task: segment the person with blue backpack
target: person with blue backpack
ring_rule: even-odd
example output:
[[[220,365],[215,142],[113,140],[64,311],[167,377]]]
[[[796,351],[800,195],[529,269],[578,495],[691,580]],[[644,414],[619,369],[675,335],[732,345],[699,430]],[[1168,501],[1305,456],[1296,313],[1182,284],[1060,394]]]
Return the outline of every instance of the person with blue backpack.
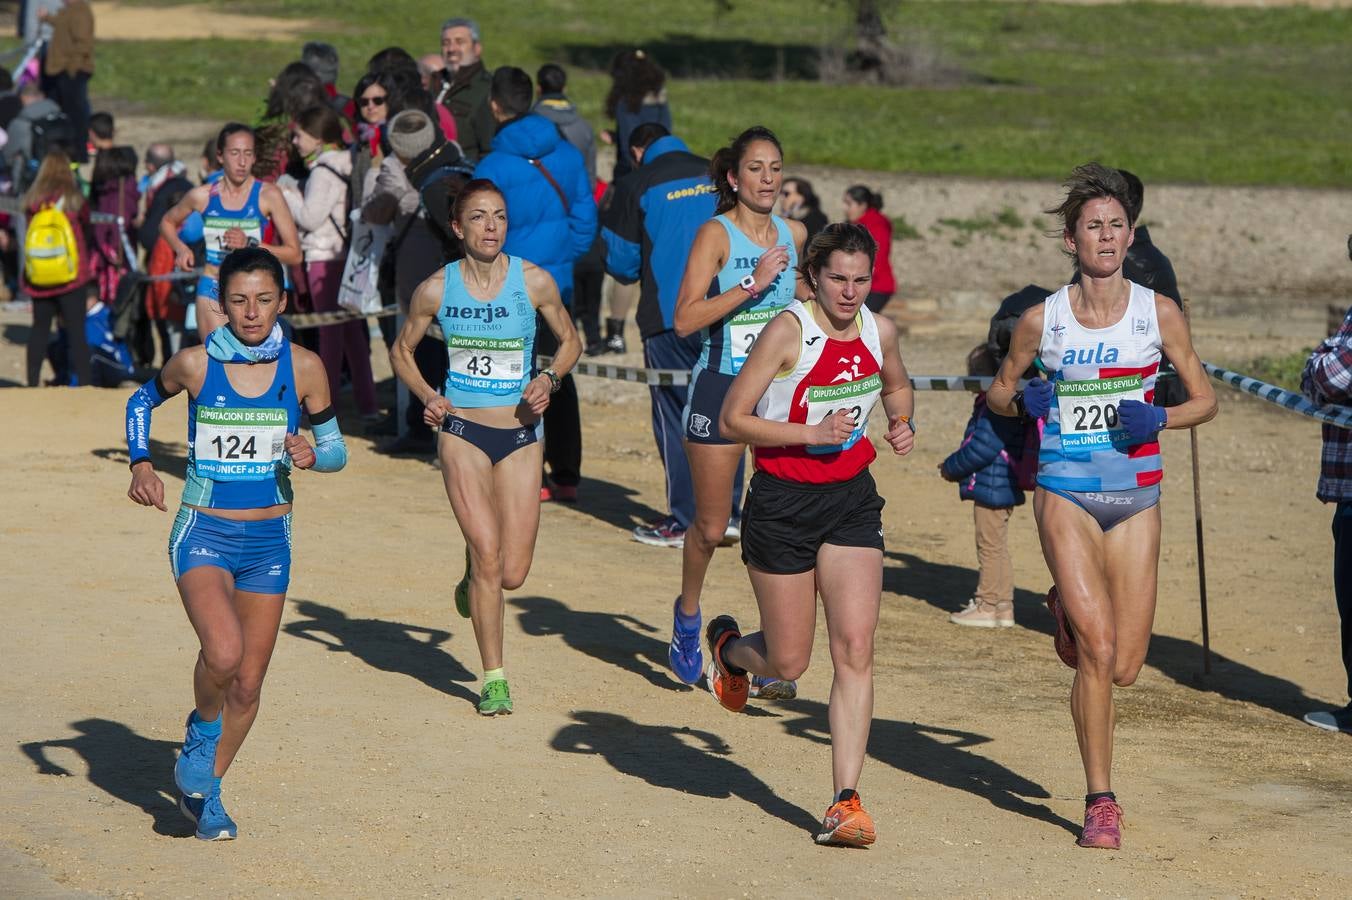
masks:
[[[1036,443],[1028,447],[1028,431],[1036,441],[1036,423],[990,414],[983,393],[977,393],[961,445],[937,466],[943,479],[958,484],[960,499],[972,502],[979,575],[975,594],[964,608],[951,614],[948,620],[957,625],[1003,629],[1014,626],[1013,595],[1013,570],[1007,543],[1008,525],[1015,507],[1024,504],[1027,482],[1020,476],[1031,468],[1033,478],[1036,473]],[[968,375],[994,375],[998,366],[985,344],[974,349],[968,358]]]

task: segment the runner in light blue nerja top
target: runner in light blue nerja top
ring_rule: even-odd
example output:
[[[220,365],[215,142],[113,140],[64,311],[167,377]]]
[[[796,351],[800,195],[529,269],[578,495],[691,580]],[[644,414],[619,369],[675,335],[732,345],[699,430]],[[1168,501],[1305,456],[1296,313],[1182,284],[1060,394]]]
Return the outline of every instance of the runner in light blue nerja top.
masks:
[[[447,342],[449,366],[444,393],[454,408],[514,407],[520,400],[525,385],[532,377],[536,314],[527,294],[521,258],[509,257],[507,274],[501,289],[491,301],[478,300],[468,293],[463,280],[461,260],[445,266],[444,289],[436,320]]]

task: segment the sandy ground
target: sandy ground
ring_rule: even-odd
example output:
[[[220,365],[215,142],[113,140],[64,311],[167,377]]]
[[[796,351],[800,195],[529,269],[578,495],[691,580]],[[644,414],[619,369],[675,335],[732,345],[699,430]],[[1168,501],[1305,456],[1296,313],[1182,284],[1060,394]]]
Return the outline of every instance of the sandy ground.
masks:
[[[507,657],[518,713],[488,722],[474,715],[478,664],[471,631],[450,609],[462,546],[435,470],[426,460],[382,458],[354,437],[350,466],[338,476],[298,476],[295,578],[259,721],[225,784],[242,839],[220,847],[196,843],[176,811],[171,769],[187,706],[195,640],[174,593],[163,550],[171,517],[127,502],[120,391],[8,389],[0,397],[12,427],[0,433],[4,576],[0,717],[10,749],[0,756],[0,884],[10,896],[438,896],[454,892],[490,896],[1052,895],[1313,896],[1341,894],[1352,869],[1345,850],[1352,796],[1348,739],[1301,725],[1303,711],[1344,700],[1329,579],[1328,511],[1312,498],[1320,438],[1313,423],[1224,392],[1221,418],[1201,430],[1214,673],[1203,679],[1187,435],[1166,434],[1165,528],[1156,640],[1138,686],[1120,692],[1116,784],[1130,820],[1122,853],[1075,849],[1082,780],[1065,701],[1071,674],[1055,659],[1039,597],[1049,584],[1028,509],[1013,519],[1019,628],[975,634],[946,623],[975,585],[970,509],[932,469],[958,442],[969,405],[965,395],[920,395],[921,442],[911,458],[877,462],[888,547],[878,645],[876,718],[861,790],[879,825],[879,843],[864,853],[816,848],[807,834],[831,792],[825,718],[830,666],[821,648],[795,702],[732,715],[668,675],[664,657],[679,554],[630,542],[627,529],[661,511],[663,486],[641,387],[583,378],[586,462],[581,504],[545,508],[533,575],[507,602]],[[1306,304],[1278,320],[1199,320],[1203,355],[1293,349],[1322,331],[1322,310]],[[954,372],[985,322],[956,316],[915,323],[903,351],[914,374]],[[755,621],[754,603],[736,551],[721,551],[712,566],[705,609]],[[184,407],[177,401],[159,411],[152,434],[170,492],[180,486]],[[25,325],[8,314],[0,365],[14,372]]]

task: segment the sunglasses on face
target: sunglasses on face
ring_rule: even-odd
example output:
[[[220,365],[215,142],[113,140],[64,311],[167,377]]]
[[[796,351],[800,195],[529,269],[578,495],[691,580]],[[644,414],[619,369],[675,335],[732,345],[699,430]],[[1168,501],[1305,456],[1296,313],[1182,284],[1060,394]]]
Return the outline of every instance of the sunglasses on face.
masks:
[[[371,106],[376,106],[385,105],[386,101],[386,95],[382,95],[378,96],[366,96],[361,98],[359,103],[362,107]]]

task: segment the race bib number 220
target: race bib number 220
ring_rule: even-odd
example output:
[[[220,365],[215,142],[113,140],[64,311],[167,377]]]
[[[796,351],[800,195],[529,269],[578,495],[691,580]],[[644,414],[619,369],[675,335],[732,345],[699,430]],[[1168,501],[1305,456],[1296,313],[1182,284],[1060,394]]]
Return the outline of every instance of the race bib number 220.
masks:
[[[1118,413],[1118,405],[1127,399],[1145,402],[1141,376],[1137,374],[1110,378],[1057,382],[1056,389],[1062,447],[1067,450],[1090,451],[1109,449],[1113,447],[1125,447],[1128,439]]]

